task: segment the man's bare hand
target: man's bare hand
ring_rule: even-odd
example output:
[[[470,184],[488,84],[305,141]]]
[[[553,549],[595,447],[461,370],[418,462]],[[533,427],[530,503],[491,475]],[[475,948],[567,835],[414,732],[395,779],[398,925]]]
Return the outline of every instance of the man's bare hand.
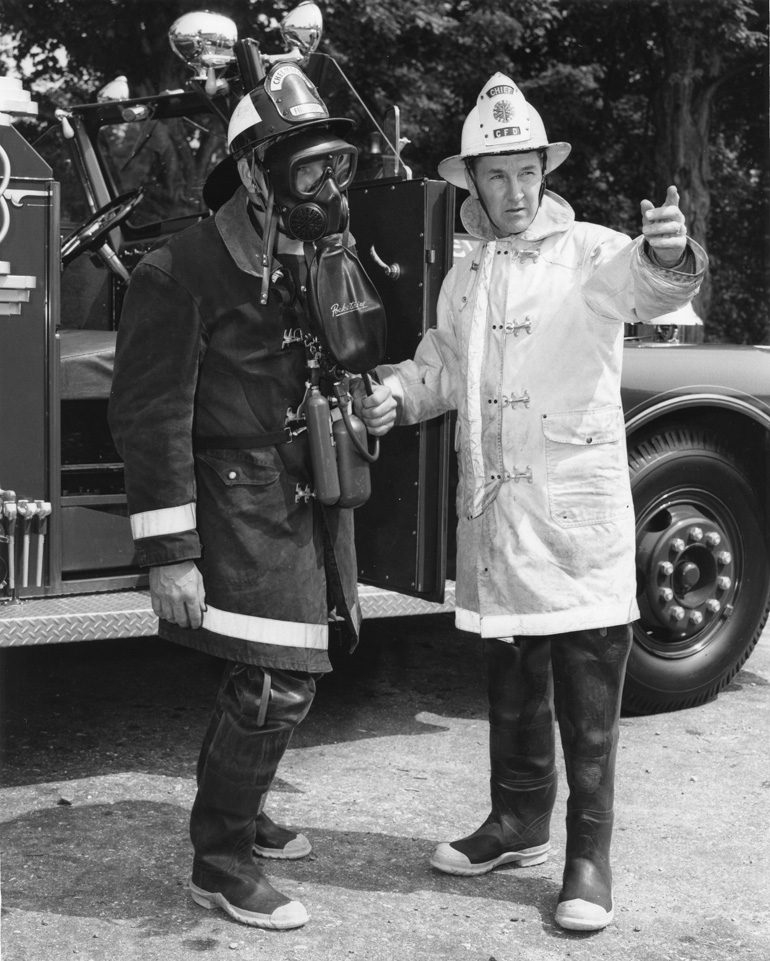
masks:
[[[373,385],[371,396],[367,394],[362,380],[355,380],[351,385],[351,394],[353,398],[354,410],[364,423],[368,432],[374,436],[381,436],[387,433],[395,424],[397,413],[397,406],[389,388],[382,385]]]
[[[642,232],[646,240],[654,252],[654,256],[662,266],[674,265],[680,261],[686,247],[687,234],[684,216],[679,208],[679,193],[674,185],[668,187],[664,204],[656,208],[651,201],[645,199],[641,202]]]
[[[173,565],[151,567],[149,577],[152,606],[154,613],[162,619],[182,627],[200,628],[203,618],[203,613],[206,609],[203,579],[194,561],[184,561]]]

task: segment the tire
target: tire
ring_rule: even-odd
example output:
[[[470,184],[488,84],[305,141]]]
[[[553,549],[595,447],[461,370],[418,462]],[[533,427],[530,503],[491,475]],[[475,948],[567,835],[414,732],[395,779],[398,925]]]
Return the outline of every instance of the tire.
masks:
[[[746,661],[762,633],[770,605],[770,562],[765,514],[738,457],[717,433],[682,426],[651,433],[629,446],[629,464],[636,519],[638,600],[642,618],[633,625],[634,641],[628,664],[623,701],[625,711],[648,714],[693,707],[712,699],[727,686]]]

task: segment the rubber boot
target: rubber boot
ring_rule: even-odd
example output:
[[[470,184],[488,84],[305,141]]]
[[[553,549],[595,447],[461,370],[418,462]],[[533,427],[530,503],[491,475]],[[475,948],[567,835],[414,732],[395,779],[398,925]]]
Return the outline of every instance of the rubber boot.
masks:
[[[208,909],[219,906],[239,922],[262,928],[287,929],[302,926],[309,918],[303,905],[284,896],[270,885],[252,856],[256,818],[295,728],[306,715],[314,696],[315,682],[311,674],[275,670],[267,671],[254,666],[230,664],[215,707],[216,726],[205,739],[198,768],[199,784],[189,823],[194,852],[193,870],[190,888],[194,902]]]
[[[269,859],[293,860],[305,857],[312,852],[312,845],[309,839],[303,834],[295,832],[283,826],[277,824],[262,810],[257,817],[255,827],[255,840],[251,852],[256,856]]]
[[[549,639],[523,638],[513,644],[492,638],[485,643],[485,659],[487,663],[490,731],[490,783],[491,811],[485,822],[472,834],[459,840],[439,844],[431,860],[432,866],[446,873],[469,876],[484,874],[501,865],[514,862],[524,867],[546,861],[549,848],[550,819],[556,796],[557,782],[554,759],[554,726]]]
[[[256,812],[255,837],[252,853],[256,856],[271,859],[293,860],[303,858],[312,852],[312,844],[304,834],[298,833],[274,822],[264,811],[266,796],[260,799],[260,809]],[[200,783],[201,771],[208,753],[208,747],[218,727],[221,715],[220,703],[218,699],[207,729],[199,756],[197,772],[197,783]],[[230,665],[228,664],[223,676],[223,686],[228,683]]]
[[[583,931],[600,930],[608,925],[614,917],[610,852],[613,826],[614,784],[622,690],[631,642],[631,628],[624,626],[567,634],[553,642],[553,664],[556,706],[570,792],[567,804],[567,840],[563,880],[555,919],[562,928]]]

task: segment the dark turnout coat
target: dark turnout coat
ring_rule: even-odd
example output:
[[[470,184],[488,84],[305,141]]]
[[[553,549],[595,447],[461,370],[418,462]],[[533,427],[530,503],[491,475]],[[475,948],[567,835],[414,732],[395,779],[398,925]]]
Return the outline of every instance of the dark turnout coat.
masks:
[[[261,306],[261,241],[249,219],[243,188],[213,216],[178,234],[163,247],[147,255],[133,273],[120,320],[109,422],[124,463],[129,514],[139,563],[148,567],[193,559],[203,575],[207,606],[202,628],[192,631],[161,621],[160,635],[215,655],[264,666],[316,672],[328,670],[328,616],[331,605],[355,634],[359,626],[352,510],[324,507],[300,495],[313,485],[306,434],[284,443],[287,410],[297,411],[305,393],[306,361],[301,335],[308,327],[290,270],[275,263],[268,304]]]

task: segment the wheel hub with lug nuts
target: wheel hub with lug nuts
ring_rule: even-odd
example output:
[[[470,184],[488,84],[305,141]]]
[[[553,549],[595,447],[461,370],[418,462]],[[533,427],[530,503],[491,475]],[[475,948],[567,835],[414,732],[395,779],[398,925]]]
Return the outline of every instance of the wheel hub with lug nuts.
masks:
[[[694,635],[719,616],[730,616],[735,585],[734,554],[726,532],[719,524],[697,512],[692,506],[683,505],[661,512],[665,521],[653,526],[663,529],[645,529],[639,541],[637,557],[645,586],[639,597],[643,620],[649,625],[655,623],[671,631],[680,639]]]

